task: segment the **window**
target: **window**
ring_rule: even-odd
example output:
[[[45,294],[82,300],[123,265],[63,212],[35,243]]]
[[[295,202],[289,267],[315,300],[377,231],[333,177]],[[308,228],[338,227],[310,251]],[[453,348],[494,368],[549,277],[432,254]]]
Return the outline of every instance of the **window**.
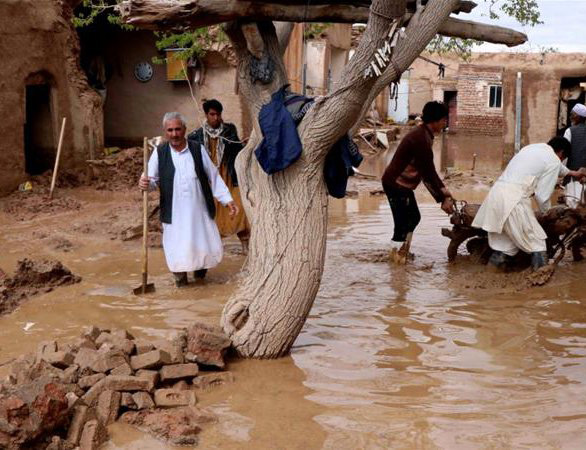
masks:
[[[500,85],[493,85],[489,86],[489,107],[492,108],[501,108],[502,106],[502,86]]]

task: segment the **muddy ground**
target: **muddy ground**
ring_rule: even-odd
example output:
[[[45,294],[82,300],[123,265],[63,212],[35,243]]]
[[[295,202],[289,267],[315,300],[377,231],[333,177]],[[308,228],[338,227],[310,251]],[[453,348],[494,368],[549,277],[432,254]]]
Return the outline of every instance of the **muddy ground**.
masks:
[[[393,224],[386,198],[377,192],[377,180],[356,178],[348,188],[356,192],[348,199],[330,201],[328,245],[323,282],[307,322],[289,357],[274,361],[231,361],[236,383],[219,388],[201,401],[219,416],[219,422],[201,434],[202,448],[338,448],[582,448],[586,441],[586,292],[584,278],[586,265],[565,260],[547,286],[519,291],[515,278],[487,272],[483,266],[471,265],[465,254],[449,265],[446,256],[447,241],[439,231],[450,222],[424,191],[418,192],[423,218],[413,240],[414,262],[406,267],[390,266],[385,259]],[[41,201],[23,192],[0,200],[0,268],[12,275],[19,261],[25,257],[57,259],[83,280],[31,298],[10,314],[0,317],[0,376],[6,372],[6,362],[23,353],[34,351],[39,341],[74,339],[87,324],[130,330],[136,337],[165,338],[196,320],[217,324],[224,304],[234,289],[243,260],[237,239],[225,240],[226,255],[220,267],[210,271],[207,281],[178,291],[168,273],[161,248],[151,248],[151,277],[157,293],[137,298],[129,292],[140,283],[140,239],[124,240],[126,230],[140,223],[140,192],[122,187],[111,191],[89,186],[58,189],[56,200],[79,204],[80,208],[39,211],[24,220],[5,206]],[[118,422],[110,427],[113,438],[106,449],[166,449],[157,440]],[[486,193],[489,174],[471,177],[465,174],[452,187],[456,197],[479,203]],[[364,165],[364,173],[370,167],[378,167],[379,161]]]

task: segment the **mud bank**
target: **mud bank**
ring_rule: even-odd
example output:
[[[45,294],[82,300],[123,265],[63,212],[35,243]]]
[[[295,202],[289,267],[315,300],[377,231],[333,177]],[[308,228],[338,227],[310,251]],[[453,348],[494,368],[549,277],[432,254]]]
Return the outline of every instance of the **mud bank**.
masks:
[[[0,277],[0,315],[9,313],[19,306],[20,303],[33,296],[45,293],[50,292],[59,286],[69,285],[81,282],[81,277],[75,275],[60,262],[47,260],[34,261],[27,259],[19,261],[15,274],[11,278],[5,275]]]

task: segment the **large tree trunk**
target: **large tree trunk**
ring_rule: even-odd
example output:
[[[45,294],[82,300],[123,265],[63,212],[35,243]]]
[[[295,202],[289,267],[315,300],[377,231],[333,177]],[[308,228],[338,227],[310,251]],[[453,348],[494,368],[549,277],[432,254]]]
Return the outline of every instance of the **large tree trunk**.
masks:
[[[284,171],[268,176],[257,163],[254,150],[262,140],[257,118],[261,106],[269,101],[270,95],[287,82],[286,74],[277,37],[270,22],[258,23],[258,29],[253,25],[247,25],[243,32],[238,26],[231,26],[228,32],[239,58],[238,74],[240,90],[253,118],[253,130],[249,142],[236,160],[241,195],[252,229],[250,249],[245,270],[246,276],[224,308],[221,325],[233,341],[233,345],[240,355],[264,358],[277,357],[287,352],[301,329],[318,290],[324,263],[327,199],[322,173],[322,165],[305,157],[312,145],[304,141],[305,149],[301,159]],[[270,85],[252,84],[249,75],[249,66],[254,52],[259,56],[266,51],[277,64],[276,76]]]
[[[376,84],[376,78],[365,78],[363,74],[377,48],[381,47],[391,26],[390,20],[378,16],[371,18],[365,36],[343,78],[345,82],[337,92],[317,103],[301,124],[299,130],[304,149],[301,159],[285,171],[269,176],[262,171],[252,151],[259,145],[261,135],[255,118],[252,139],[236,161],[244,205],[251,222],[252,234],[245,278],[224,308],[221,325],[230,337],[237,352],[244,357],[269,358],[281,356],[287,353],[301,330],[317,293],[323,270],[327,224],[327,194],[323,179],[323,166],[325,155],[333,143],[349,130],[360,113],[362,104]],[[251,116],[256,118],[261,105],[267,102],[270,94],[287,82],[273,25],[258,23],[260,35],[253,36],[233,26],[229,33],[240,59],[239,72],[239,86],[251,110]],[[443,0],[424,15],[416,14],[404,37],[399,41],[392,65],[397,75],[408,67],[435,34],[439,26],[457,4],[457,0]],[[261,54],[263,47],[279,63],[276,79],[267,87],[249,82],[250,49]],[[262,45],[251,44],[255,40]]]

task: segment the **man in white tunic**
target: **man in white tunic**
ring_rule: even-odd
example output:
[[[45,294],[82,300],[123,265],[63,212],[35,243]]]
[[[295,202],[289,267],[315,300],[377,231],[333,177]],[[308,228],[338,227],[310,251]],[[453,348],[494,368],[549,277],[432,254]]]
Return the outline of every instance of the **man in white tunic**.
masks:
[[[161,192],[160,215],[163,226],[163,247],[168,267],[175,277],[177,287],[187,285],[187,272],[194,272],[195,278],[204,278],[208,269],[217,266],[221,260],[223,252],[221,238],[214,219],[215,215],[214,197],[221,205],[228,207],[231,215],[238,212],[228,189],[204,148],[186,140],[186,122],[180,113],[166,113],[163,120],[164,133],[167,140],[152,153],[148,165],[148,177],[142,174],[139,184],[140,190],[155,189],[158,185]]]
[[[531,202],[533,195],[541,212],[547,211],[550,207],[550,198],[559,177],[568,175],[580,177],[580,173],[567,169],[562,163],[570,151],[570,144],[565,138],[555,137],[547,143],[529,145],[521,149],[511,160],[502,174],[492,187],[477,214],[472,225],[488,232],[489,247],[494,251],[489,262],[498,267],[502,267],[509,257],[516,255],[519,250],[531,254],[531,263],[534,270],[547,263],[546,234],[536,219]]]
[[[568,156],[567,167],[572,170],[577,170],[581,167],[586,165],[586,106],[582,104],[578,103],[572,108],[570,116],[572,126],[565,131],[564,136],[571,144],[571,150]],[[581,201],[584,201],[584,185],[577,179],[572,177],[565,187],[566,205],[571,208],[576,208]]]

